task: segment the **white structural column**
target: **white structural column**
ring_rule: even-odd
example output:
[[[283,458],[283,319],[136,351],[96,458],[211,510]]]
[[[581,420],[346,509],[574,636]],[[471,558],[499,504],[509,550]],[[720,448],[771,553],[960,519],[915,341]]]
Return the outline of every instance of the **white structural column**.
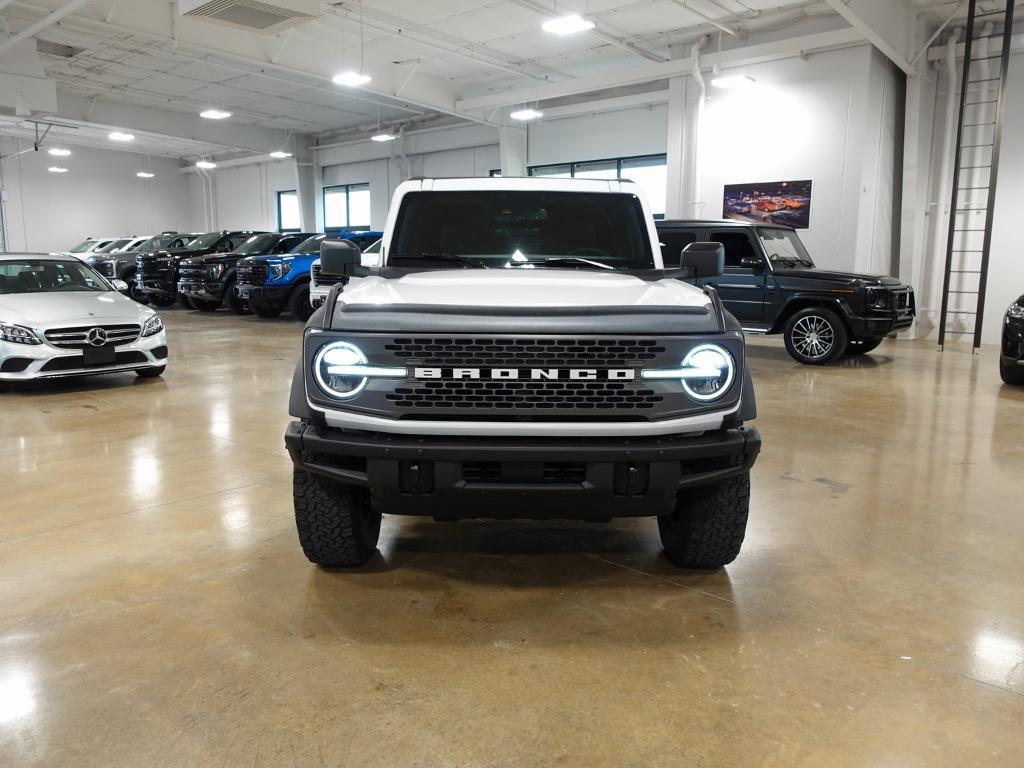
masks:
[[[687,161],[686,100],[686,76],[677,76],[669,79],[667,119],[667,186],[666,219],[680,219],[686,214],[686,204],[689,197],[686,169],[689,165]],[[687,55],[682,46],[674,45],[670,47],[670,55],[674,59]]]
[[[315,181],[318,169],[315,167],[313,154],[301,139],[294,148],[294,154],[296,177],[296,187],[300,211],[301,228],[307,232],[315,232],[319,230],[316,219]]]
[[[502,126],[499,130],[499,141],[501,168],[502,175],[506,177],[523,177],[527,176],[528,156],[528,129],[510,126]]]

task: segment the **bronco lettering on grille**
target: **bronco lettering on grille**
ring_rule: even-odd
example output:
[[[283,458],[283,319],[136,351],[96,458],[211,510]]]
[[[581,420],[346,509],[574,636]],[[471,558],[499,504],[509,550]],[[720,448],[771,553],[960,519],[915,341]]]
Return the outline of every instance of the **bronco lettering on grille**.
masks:
[[[468,368],[416,367],[414,371],[414,378],[418,379],[515,380],[523,379],[536,380],[565,380],[588,381],[600,380],[615,381],[631,381],[636,379],[636,371],[632,369],[540,368],[521,369],[515,368]]]

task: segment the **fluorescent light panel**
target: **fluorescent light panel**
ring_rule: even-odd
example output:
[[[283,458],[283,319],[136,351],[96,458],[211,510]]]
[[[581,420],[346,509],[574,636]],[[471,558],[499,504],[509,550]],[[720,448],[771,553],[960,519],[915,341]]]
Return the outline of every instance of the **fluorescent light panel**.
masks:
[[[134,140],[135,136],[130,133],[118,131],[114,131],[108,134],[108,138],[113,141],[122,142],[129,142]]]
[[[145,171],[139,171],[136,175],[137,177],[145,179],[154,178],[155,174]]]
[[[520,110],[510,113],[510,118],[521,121],[528,121],[538,119],[543,116],[543,112],[538,111],[531,108]]]
[[[270,157],[276,159],[283,159],[287,158],[292,157],[292,153],[287,152],[278,150],[270,153],[269,154]]]
[[[63,157],[71,155],[71,151],[67,149],[54,147],[48,150],[48,154],[52,156],[59,157]]]
[[[196,167],[204,170],[215,169],[217,166],[217,164],[213,162],[204,160],[200,160],[195,163]]]
[[[214,120],[220,120],[228,118],[232,116],[231,112],[214,108],[210,108],[201,112],[200,115],[202,118]]]
[[[547,20],[542,25],[542,29],[546,32],[560,36],[565,36],[589,30],[595,27],[594,23],[576,14],[571,14],[564,16]]]
[[[55,173],[66,173],[69,169],[57,166],[52,166],[48,168],[48,172]]]
[[[349,87],[358,87],[367,84],[373,79],[368,75],[350,70],[345,72],[339,73],[332,78],[332,82],[338,85]]]
[[[387,142],[392,141],[397,139],[397,136],[385,131],[372,136],[371,135],[371,140],[375,142]]]

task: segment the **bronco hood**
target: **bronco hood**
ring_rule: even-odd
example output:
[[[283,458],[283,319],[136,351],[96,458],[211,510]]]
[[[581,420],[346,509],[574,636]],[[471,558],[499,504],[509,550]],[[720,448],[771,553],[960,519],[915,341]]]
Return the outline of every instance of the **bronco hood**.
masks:
[[[789,277],[820,280],[841,283],[850,283],[856,281],[869,285],[894,286],[902,284],[898,279],[886,276],[872,275],[847,272],[840,272],[804,267],[794,267],[774,266],[773,270],[776,277]]]
[[[703,291],[673,278],[650,281],[625,273],[545,269],[444,270],[420,272],[393,279],[374,277],[363,279],[340,294],[341,308],[368,305],[383,308],[405,305],[434,306],[441,310],[489,307],[500,315],[502,309],[545,308],[623,308],[656,307],[660,309],[706,307],[711,301]]]

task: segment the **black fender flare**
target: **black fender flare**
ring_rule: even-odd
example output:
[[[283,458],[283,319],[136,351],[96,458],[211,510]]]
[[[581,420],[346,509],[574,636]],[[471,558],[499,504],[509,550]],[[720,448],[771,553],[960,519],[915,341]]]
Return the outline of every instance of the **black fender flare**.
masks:
[[[778,313],[776,318],[768,333],[779,333],[792,314],[800,309],[793,310],[793,304],[804,305],[800,308],[808,306],[822,306],[835,309],[844,320],[853,314],[848,305],[839,297],[826,295],[819,293],[797,293],[789,297]]]

